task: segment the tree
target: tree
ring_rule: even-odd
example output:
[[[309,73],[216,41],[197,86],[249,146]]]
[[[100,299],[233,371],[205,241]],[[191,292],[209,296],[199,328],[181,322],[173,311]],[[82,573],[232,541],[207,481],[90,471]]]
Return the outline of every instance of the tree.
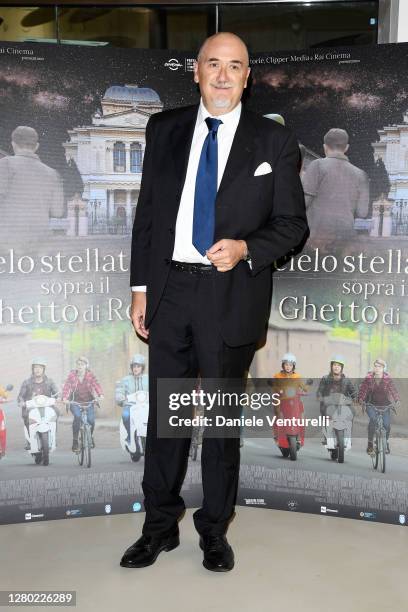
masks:
[[[375,165],[373,173],[373,177],[370,183],[371,197],[371,202],[374,202],[380,199],[388,198],[388,194],[390,190],[390,183],[388,174],[383,161],[381,157],[375,162]]]

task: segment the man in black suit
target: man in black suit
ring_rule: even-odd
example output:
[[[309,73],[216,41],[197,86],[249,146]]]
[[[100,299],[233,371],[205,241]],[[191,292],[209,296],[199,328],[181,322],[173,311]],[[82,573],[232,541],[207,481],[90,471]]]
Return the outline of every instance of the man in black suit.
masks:
[[[136,332],[149,341],[150,407],[143,482],[146,514],[142,537],[125,552],[120,564],[125,567],[142,567],[154,563],[159,553],[179,546],[178,522],[185,508],[180,492],[187,465],[190,440],[186,438],[170,439],[157,435],[157,381],[161,378],[192,378],[243,379],[252,360],[257,343],[265,332],[269,315],[272,284],[271,264],[302,242],[308,231],[302,190],[297,169],[299,152],[296,140],[287,128],[242,108],[240,100],[250,72],[247,48],[240,38],[230,33],[220,33],[207,39],[200,50],[194,72],[201,94],[200,105],[167,111],[153,115],[148,122],[142,183],[133,231],[131,267],[132,304],[131,316]],[[204,566],[211,571],[228,571],[234,566],[234,555],[225,535],[234,513],[239,475],[239,437],[209,437],[204,437],[201,458],[204,500],[202,506],[192,515],[204,554]]]

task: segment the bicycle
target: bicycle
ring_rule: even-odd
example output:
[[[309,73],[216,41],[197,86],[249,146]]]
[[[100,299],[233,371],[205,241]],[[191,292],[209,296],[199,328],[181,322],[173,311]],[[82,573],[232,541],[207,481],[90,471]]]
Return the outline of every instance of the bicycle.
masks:
[[[89,468],[91,467],[91,459],[92,439],[91,426],[88,421],[87,415],[88,409],[91,404],[99,404],[95,399],[88,402],[82,403],[75,401],[71,401],[69,405],[76,405],[80,407],[81,415],[81,419],[78,440],[79,448],[76,452],[80,467],[84,465]]]
[[[367,406],[375,409],[376,413],[375,429],[373,443],[373,451],[371,455],[374,469],[379,471],[385,474],[386,468],[386,452],[387,446],[386,429],[384,425],[383,416],[387,410],[392,410],[396,413],[395,407],[391,404],[386,406],[376,406],[372,404],[368,404]]]

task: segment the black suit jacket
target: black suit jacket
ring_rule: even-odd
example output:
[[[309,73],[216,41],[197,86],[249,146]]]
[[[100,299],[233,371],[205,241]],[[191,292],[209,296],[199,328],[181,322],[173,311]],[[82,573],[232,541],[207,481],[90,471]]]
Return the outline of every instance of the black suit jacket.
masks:
[[[252,259],[252,271],[247,262],[241,261],[229,272],[215,272],[213,279],[213,295],[218,311],[218,326],[225,343],[233,347],[260,341],[268,322],[272,285],[272,264],[300,244],[308,232],[303,192],[298,174],[299,149],[296,139],[288,129],[273,121],[243,108],[216,200],[215,242],[223,238],[245,239]],[[167,281],[174,245],[176,220],[188,163],[190,149],[198,110],[198,105],[154,114],[149,120],[146,130],[146,146],[141,187],[133,229],[130,285],[147,285],[147,305],[145,323],[147,329],[156,313]],[[272,173],[254,177],[255,170],[263,162],[268,162],[272,168]]]

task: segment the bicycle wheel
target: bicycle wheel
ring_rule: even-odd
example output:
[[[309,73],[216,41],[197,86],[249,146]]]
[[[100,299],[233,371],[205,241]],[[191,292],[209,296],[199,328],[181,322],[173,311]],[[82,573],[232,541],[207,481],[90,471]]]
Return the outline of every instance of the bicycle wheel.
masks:
[[[91,454],[92,440],[91,429],[89,425],[87,424],[84,428],[84,462],[86,466],[86,467],[90,468],[91,466]]]
[[[379,434],[379,456],[378,469],[383,473],[385,473],[386,463],[386,452],[385,454],[386,446],[386,435],[384,430],[382,430]]]
[[[40,435],[42,450],[42,463],[45,467],[49,465],[49,433],[47,432],[41,432]]]
[[[82,466],[84,462],[84,431],[82,425],[79,432],[78,442],[79,446],[79,452],[77,453],[78,463]]]
[[[344,430],[336,430],[336,433],[338,445],[338,463],[344,463],[344,455],[345,451],[344,442]]]
[[[289,444],[289,454],[290,460],[295,461],[297,458],[297,437],[295,436],[288,436]]]

